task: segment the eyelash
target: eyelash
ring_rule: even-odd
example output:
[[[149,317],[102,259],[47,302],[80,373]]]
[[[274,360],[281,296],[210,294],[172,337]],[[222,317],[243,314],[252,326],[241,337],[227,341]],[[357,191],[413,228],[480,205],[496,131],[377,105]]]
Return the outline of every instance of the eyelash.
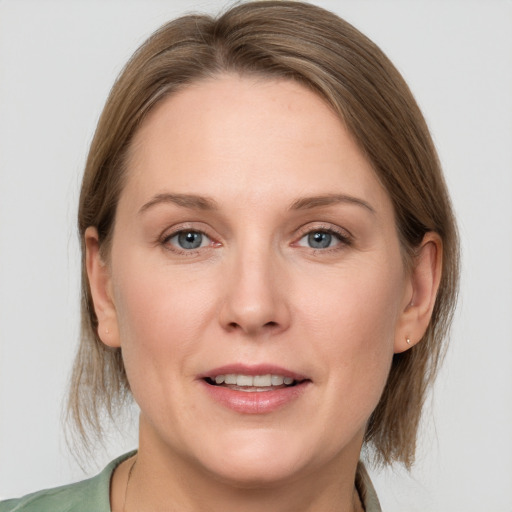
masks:
[[[160,239],[159,242],[166,250],[179,254],[177,255],[193,256],[197,254],[200,249],[208,249],[222,245],[217,242],[203,230],[185,226],[174,230],[170,233],[166,232]],[[182,234],[198,234],[208,239],[207,245],[194,248],[186,249],[170,243],[172,239]]]
[[[322,226],[308,227],[302,228],[299,233],[299,237],[290,245],[294,247],[302,247],[311,249],[314,254],[333,252],[341,250],[346,247],[352,245],[353,241],[352,236],[344,230],[337,229],[332,226],[320,225]],[[221,243],[217,242],[204,231],[199,229],[182,227],[174,230],[170,233],[166,233],[160,238],[159,242],[165,249],[181,255],[192,256],[196,255],[201,249],[209,249],[221,246]],[[326,234],[335,237],[338,242],[334,247],[316,248],[299,245],[299,242],[306,237],[318,233]],[[171,240],[183,234],[191,234],[193,233],[206,237],[209,241],[207,245],[186,249],[170,243]]]
[[[319,233],[327,234],[335,237],[339,242],[333,247],[319,248],[309,247],[309,249],[313,250],[314,254],[327,253],[338,251],[350,246],[353,244],[353,238],[351,234],[344,230],[339,229],[331,225],[327,226],[323,225],[312,227],[309,226],[302,229],[296,241],[291,245],[295,246],[304,247],[299,245],[299,242],[306,237],[312,234]]]

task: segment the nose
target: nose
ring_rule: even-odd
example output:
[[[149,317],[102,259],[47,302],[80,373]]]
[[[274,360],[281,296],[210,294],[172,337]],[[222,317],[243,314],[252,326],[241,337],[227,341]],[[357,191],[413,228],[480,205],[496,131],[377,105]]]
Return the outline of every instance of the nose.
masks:
[[[290,323],[290,311],[285,284],[286,280],[284,270],[278,261],[279,257],[270,250],[257,250],[238,251],[232,258],[228,266],[224,280],[224,299],[222,303],[219,318],[221,324],[224,329],[231,332],[238,331],[248,336],[255,337],[277,334],[287,329]]]

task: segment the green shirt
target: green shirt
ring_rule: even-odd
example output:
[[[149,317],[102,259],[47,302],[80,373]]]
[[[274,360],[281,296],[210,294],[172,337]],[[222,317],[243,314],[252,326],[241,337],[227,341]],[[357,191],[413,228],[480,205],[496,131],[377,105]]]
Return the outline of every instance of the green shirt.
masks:
[[[136,452],[131,452],[114,460],[99,474],[92,478],[79,482],[30,494],[24,497],[0,502],[0,512],[111,512],[110,503],[110,481],[115,468],[122,462],[131,456]],[[364,466],[360,463],[357,470],[356,485],[366,512],[381,512],[381,510],[375,491]]]
[[[75,483],[33,493],[20,498],[0,502],[0,512],[111,512],[110,503],[110,481],[115,468],[122,462],[134,454],[136,452],[131,452],[114,460],[99,474],[92,478]]]

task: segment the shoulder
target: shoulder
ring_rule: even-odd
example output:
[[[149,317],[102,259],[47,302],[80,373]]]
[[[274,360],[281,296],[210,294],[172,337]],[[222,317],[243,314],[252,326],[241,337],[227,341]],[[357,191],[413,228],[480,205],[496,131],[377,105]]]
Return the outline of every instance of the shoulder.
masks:
[[[36,492],[17,499],[12,499],[0,502],[0,512],[110,512],[110,479],[115,468],[124,460],[134,453],[124,455],[113,461],[99,474],[95,477],[72,484]]]
[[[102,482],[98,481],[98,476],[94,478],[80,482],[60,487],[44,490],[30,494],[18,499],[13,499],[0,502],[0,512],[64,512],[81,512],[97,510],[99,512],[109,512],[110,507],[105,509],[100,490]]]

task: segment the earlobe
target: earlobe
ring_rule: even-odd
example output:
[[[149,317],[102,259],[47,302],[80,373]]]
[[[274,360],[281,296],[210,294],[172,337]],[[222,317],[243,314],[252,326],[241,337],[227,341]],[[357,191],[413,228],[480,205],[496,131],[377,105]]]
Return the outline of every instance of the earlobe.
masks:
[[[420,341],[428,327],[434,307],[442,273],[442,242],[440,236],[433,232],[427,232],[424,237],[416,253],[410,273],[403,309],[396,334],[394,349],[395,353],[403,352]]]
[[[116,348],[120,346],[116,311],[111,289],[111,278],[110,271],[107,264],[103,261],[100,254],[99,239],[97,231],[95,227],[88,227],[85,232],[86,262],[86,267],[91,294],[98,323],[98,336],[105,345]]]

